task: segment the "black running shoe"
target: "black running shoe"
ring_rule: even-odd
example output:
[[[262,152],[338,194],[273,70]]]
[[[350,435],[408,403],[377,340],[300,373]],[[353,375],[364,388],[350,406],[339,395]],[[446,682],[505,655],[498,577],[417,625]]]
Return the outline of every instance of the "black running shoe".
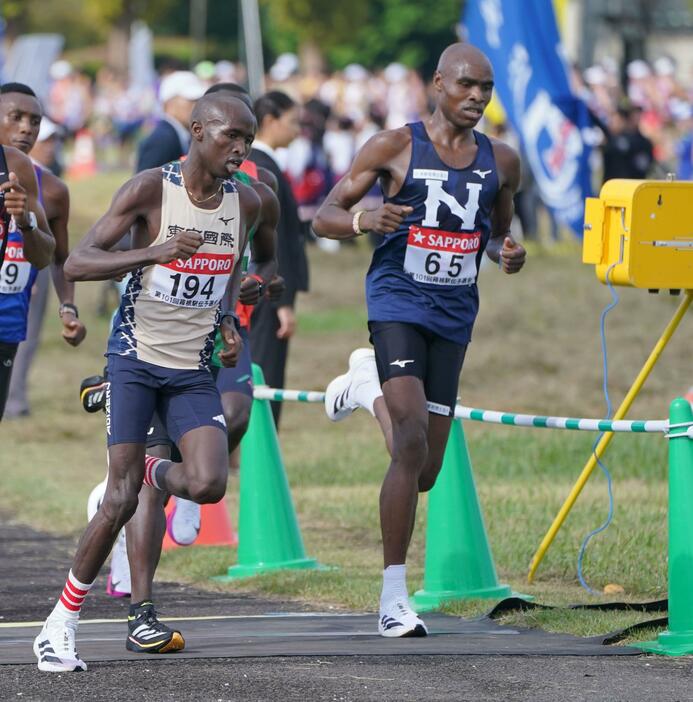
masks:
[[[106,399],[106,391],[108,382],[102,375],[97,375],[86,378],[81,382],[80,389],[80,400],[86,412],[93,413],[105,409]]]
[[[185,642],[180,632],[170,628],[158,621],[157,614],[151,601],[145,601],[131,606],[128,621],[128,636],[126,642],[126,648],[131,651],[145,653],[167,653],[181,650],[185,647]]]

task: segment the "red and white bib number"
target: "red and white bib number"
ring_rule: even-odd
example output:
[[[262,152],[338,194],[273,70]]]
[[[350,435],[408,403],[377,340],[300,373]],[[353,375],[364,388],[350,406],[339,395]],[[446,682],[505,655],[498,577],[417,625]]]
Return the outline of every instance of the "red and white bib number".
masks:
[[[4,261],[0,270],[0,293],[5,294],[21,293],[28,285],[31,272],[31,265],[25,258],[23,252],[23,245],[19,242],[8,242],[5,253]]]
[[[217,306],[223,297],[230,276],[233,270],[235,256],[231,254],[198,253],[186,261],[177,260],[167,264],[155,264],[150,281],[150,295],[172,305],[186,307],[207,308]]]
[[[449,285],[468,286],[474,283],[478,274],[476,258],[481,246],[481,234],[477,232],[450,232],[411,225],[409,232],[404,264],[404,270],[418,282],[440,285]]]

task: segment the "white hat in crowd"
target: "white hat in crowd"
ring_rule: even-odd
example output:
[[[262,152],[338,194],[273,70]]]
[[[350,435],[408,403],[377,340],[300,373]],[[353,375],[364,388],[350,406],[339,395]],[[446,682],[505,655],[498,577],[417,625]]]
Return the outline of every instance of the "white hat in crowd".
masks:
[[[646,62],[642,60],[634,60],[627,65],[627,77],[633,80],[644,79],[651,75],[651,71],[650,68]]]
[[[159,92],[159,98],[162,104],[176,97],[180,97],[193,101],[199,99],[204,94],[206,87],[194,73],[190,71],[176,71],[167,75],[161,82]]]

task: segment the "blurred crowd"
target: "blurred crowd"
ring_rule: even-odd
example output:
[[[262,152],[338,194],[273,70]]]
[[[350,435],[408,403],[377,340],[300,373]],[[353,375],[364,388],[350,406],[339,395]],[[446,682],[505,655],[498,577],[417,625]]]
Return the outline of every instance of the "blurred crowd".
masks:
[[[303,219],[307,221],[334,183],[345,173],[358,149],[378,130],[397,127],[426,115],[430,106],[430,89],[417,72],[395,62],[381,70],[371,70],[354,63],[328,74],[319,70],[302,71],[295,54],[282,54],[270,68],[266,76],[266,88],[285,91],[301,105],[300,134],[288,148],[279,150],[279,159],[292,185]],[[574,65],[571,72],[572,89],[586,102],[594,118],[594,159],[595,189],[604,180],[614,177],[660,177],[671,171],[684,180],[693,178],[693,79],[683,83],[672,59],[662,56],[650,64],[638,59],[624,67],[607,58],[584,70]],[[135,145],[161,117],[160,83],[170,72],[188,69],[174,60],[161,63],[158,84],[143,88],[134,86],[108,68],[102,68],[92,80],[62,60],[54,64],[47,114],[71,136],[88,131],[94,145],[94,157],[100,168],[131,167]],[[220,82],[246,83],[246,70],[240,63],[202,61],[193,68],[197,79],[205,86]],[[489,132],[518,146],[511,130],[494,111],[484,127]],[[526,174],[525,190],[531,194],[531,174]],[[528,237],[536,224],[523,222]],[[534,210],[536,197],[526,197]]]

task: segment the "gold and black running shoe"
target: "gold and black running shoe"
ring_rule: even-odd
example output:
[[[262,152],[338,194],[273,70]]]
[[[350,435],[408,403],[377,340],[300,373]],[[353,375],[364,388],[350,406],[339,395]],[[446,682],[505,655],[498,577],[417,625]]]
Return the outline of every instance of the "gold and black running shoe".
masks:
[[[144,601],[131,605],[128,620],[128,636],[126,642],[126,647],[129,651],[144,653],[168,653],[183,650],[185,642],[180,632],[170,628],[158,621],[157,614],[151,601]]]
[[[83,407],[87,412],[92,413],[105,409],[106,401],[106,393],[108,382],[104,376],[98,375],[86,378],[81,382],[80,389],[80,399]]]

